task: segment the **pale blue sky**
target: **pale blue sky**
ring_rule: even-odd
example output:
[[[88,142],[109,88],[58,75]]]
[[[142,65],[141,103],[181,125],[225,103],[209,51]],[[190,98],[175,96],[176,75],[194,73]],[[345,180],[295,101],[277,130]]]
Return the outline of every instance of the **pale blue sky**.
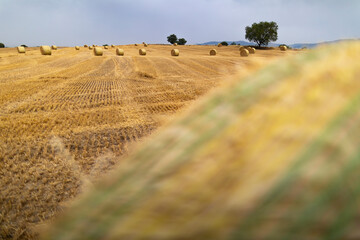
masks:
[[[189,45],[208,41],[237,40],[245,40],[245,27],[260,21],[276,21],[279,26],[279,38],[277,42],[286,44],[329,41],[339,39],[360,38],[360,0],[345,0],[341,1],[331,0],[180,0],[78,0],[0,0],[0,41],[9,46],[15,46],[25,44],[30,46],[46,44],[55,44],[61,46],[67,46],[89,44],[128,44],[137,42],[160,43],[166,43],[166,37],[173,33],[188,40]]]

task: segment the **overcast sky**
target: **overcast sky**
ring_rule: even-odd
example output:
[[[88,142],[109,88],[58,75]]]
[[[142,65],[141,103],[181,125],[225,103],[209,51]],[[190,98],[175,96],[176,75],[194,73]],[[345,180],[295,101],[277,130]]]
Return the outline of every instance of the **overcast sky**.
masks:
[[[167,43],[166,37],[173,33],[188,40],[188,44],[202,43],[207,41],[238,40],[245,40],[245,27],[260,21],[274,21],[278,23],[279,27],[277,43],[304,43],[328,41],[339,39],[360,38],[360,0],[176,0],[34,0],[0,0],[0,41],[7,46],[16,46],[22,44],[33,46],[46,44],[50,45],[67,46],[90,44],[128,44],[137,42],[160,43]]]

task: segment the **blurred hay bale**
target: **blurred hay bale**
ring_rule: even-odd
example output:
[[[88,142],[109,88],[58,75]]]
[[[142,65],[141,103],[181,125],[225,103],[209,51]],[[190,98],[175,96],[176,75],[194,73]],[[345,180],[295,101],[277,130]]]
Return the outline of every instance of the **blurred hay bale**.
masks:
[[[51,47],[49,46],[43,45],[45,46],[41,46],[40,49],[40,51],[42,55],[50,55],[52,54]]]
[[[214,49],[211,49],[209,53],[211,56],[215,56],[217,53],[218,52]]]
[[[95,56],[102,56],[103,54],[103,49],[100,47],[95,47],[93,50]]]
[[[360,129],[358,125],[360,118],[360,54],[360,42],[325,47],[287,58],[272,64],[247,77],[222,88],[195,105],[182,116],[175,120],[126,159],[113,175],[102,181],[92,190],[77,200],[43,235],[43,239],[244,239],[254,240],[281,239],[357,239],[360,195]]]
[[[179,56],[179,50],[177,49],[172,49],[171,52],[171,56]]]
[[[279,47],[281,51],[286,51],[287,49],[288,48],[284,45],[282,45],[280,46]]]
[[[255,48],[251,47],[248,47],[247,49],[249,52],[249,54],[255,54],[256,51]]]
[[[80,50],[80,47],[79,46],[75,46],[75,50]]]
[[[26,51],[25,47],[21,46],[18,46],[17,49],[18,53],[25,53]]]
[[[85,43],[84,48],[88,48],[88,44],[87,46]]]
[[[93,46],[89,46],[89,50],[92,50],[94,47]]]
[[[52,45],[51,48],[53,50],[57,50],[57,46],[56,45]]]
[[[145,56],[146,54],[146,50],[142,48],[143,49],[139,49],[139,55],[141,55]]]
[[[246,49],[242,49],[240,52],[240,56],[245,57],[249,56],[249,51]]]
[[[124,50],[119,48],[116,48],[116,55],[120,56],[124,56]]]

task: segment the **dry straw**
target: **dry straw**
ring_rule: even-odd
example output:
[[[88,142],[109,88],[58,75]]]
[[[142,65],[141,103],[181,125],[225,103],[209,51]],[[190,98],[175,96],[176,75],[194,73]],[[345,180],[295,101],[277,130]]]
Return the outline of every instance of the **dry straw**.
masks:
[[[52,45],[51,48],[53,50],[57,50],[57,46],[56,45]]]
[[[85,44],[84,47],[87,48],[89,46]]]
[[[124,56],[124,51],[125,50],[118,48],[116,50],[116,55],[120,56]]]
[[[239,52],[240,51],[244,49],[247,49],[243,46],[240,46],[239,48]]]
[[[46,45],[42,46],[41,45],[40,50],[42,55],[51,55],[52,54],[51,47],[49,46],[44,46]]]
[[[21,46],[18,46],[17,49],[18,53],[25,53],[26,51],[25,47]]]
[[[287,49],[287,47],[283,45],[279,47],[281,51],[286,51]]]
[[[138,46],[138,44],[133,44],[136,46]]]
[[[93,46],[89,46],[89,50],[92,50],[94,47]]]
[[[179,44],[175,43],[174,42],[173,46],[177,46]]]
[[[116,47],[114,46],[116,45],[111,45],[112,48]]]
[[[148,44],[146,43],[142,44],[145,46],[143,47],[148,47]]]
[[[146,50],[142,48],[143,49],[139,49],[139,55],[144,55],[142,56],[146,55]]]
[[[248,50],[250,54],[255,54],[256,51],[255,48],[251,47],[248,47],[247,50]]]
[[[94,55],[97,56],[102,56],[103,54],[103,49],[99,47],[95,47],[93,53],[94,51]]]
[[[79,46],[75,46],[75,50],[80,50],[80,47]]]
[[[220,43],[216,46],[221,47],[222,47],[222,44]]]
[[[240,56],[245,57],[249,56],[249,51],[246,49],[242,49],[240,52]]]
[[[104,46],[104,49],[108,49],[108,46]]]
[[[218,53],[217,52],[215,49],[211,49],[210,51],[210,55],[213,56],[214,56]]]
[[[174,56],[179,56],[179,50],[177,49],[172,49],[171,51],[171,55]]]

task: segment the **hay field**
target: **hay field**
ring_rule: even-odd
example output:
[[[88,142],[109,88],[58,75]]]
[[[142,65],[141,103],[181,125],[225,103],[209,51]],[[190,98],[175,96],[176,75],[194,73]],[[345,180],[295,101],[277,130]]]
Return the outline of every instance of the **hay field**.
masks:
[[[180,51],[180,57],[172,57],[170,53],[174,46],[148,45],[146,56],[139,56],[137,46],[121,46],[125,52],[125,56],[116,56],[114,48],[104,49],[104,56],[94,56],[91,50],[81,47],[77,52],[73,47],[65,48],[60,47],[49,56],[42,56],[38,48],[27,48],[25,54],[18,54],[16,48],[0,49],[0,239],[34,239],[32,229],[42,222],[52,218],[65,206],[66,202],[80,193],[85,183],[92,182],[99,178],[121,161],[121,156],[126,156],[134,144],[145,138],[163,124],[177,112],[185,108],[215,87],[225,83],[240,70],[255,69],[280,57],[298,53],[296,51],[258,50],[255,55],[245,58],[240,57],[238,47],[230,46],[217,49],[217,56],[209,56],[209,52],[215,46],[176,46]]]

